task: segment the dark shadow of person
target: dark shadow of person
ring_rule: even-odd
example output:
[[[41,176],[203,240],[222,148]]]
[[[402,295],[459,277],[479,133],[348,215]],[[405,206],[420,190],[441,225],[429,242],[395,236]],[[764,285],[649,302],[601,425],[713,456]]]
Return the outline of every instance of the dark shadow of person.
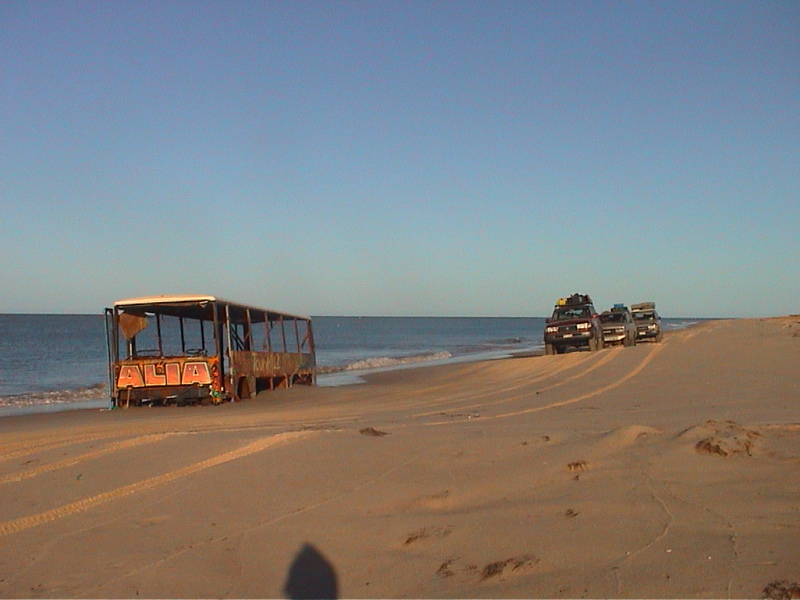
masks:
[[[284,592],[291,600],[318,599],[338,599],[338,583],[336,573],[333,567],[325,557],[312,544],[305,544],[295,557],[288,572],[286,581],[284,585]]]

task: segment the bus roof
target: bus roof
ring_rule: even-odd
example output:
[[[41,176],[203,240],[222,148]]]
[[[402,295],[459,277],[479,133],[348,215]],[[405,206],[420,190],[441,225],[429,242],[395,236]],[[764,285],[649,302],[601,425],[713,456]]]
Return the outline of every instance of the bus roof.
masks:
[[[208,301],[212,301],[222,300],[210,295],[161,295],[157,296],[150,296],[116,300],[113,305],[118,307],[147,304],[166,304],[186,302],[189,303]]]
[[[251,310],[251,320],[262,323],[265,319],[276,320],[281,317],[310,321],[310,317],[261,308],[231,301],[212,295],[159,295],[116,300],[113,307],[122,309],[134,307],[149,312],[211,320],[213,316],[209,305],[215,304],[220,307],[229,306],[231,314],[232,321],[241,322],[245,320],[244,316],[247,310]]]

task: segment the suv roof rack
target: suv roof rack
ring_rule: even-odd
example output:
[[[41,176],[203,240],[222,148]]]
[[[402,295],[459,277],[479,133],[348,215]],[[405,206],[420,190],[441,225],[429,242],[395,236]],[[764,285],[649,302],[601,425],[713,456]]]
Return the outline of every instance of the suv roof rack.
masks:
[[[655,310],[655,302],[641,302],[643,303],[632,304],[632,310]]]

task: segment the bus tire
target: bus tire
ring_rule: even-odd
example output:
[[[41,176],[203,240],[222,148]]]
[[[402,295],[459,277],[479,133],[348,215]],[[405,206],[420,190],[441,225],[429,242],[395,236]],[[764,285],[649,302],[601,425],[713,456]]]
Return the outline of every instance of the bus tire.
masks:
[[[245,376],[239,379],[237,386],[237,400],[243,400],[250,399],[251,395],[250,385],[248,380]]]

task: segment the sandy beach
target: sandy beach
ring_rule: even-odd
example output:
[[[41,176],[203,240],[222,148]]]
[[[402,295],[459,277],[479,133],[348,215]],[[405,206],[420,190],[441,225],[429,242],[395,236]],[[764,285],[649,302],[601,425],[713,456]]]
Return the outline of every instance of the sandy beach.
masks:
[[[662,343],[553,356],[536,356],[396,371],[370,376],[365,384],[333,388],[298,386],[224,406],[87,410],[0,418],[0,596],[7,598],[306,598],[310,597],[475,598],[788,598],[800,595],[800,316],[768,319],[712,321],[668,334]]]

